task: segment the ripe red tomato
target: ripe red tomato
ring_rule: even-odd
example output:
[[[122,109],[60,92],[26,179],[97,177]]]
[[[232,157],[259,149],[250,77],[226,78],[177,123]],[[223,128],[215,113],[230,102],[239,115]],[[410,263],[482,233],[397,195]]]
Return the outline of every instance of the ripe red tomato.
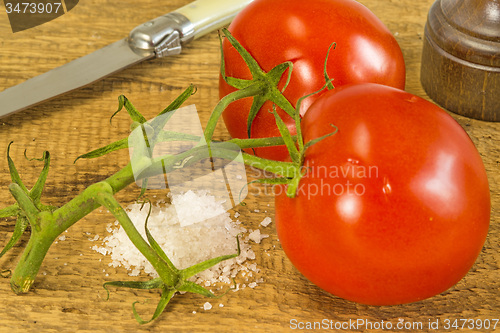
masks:
[[[334,42],[338,45],[329,55],[327,71],[335,87],[351,83],[373,82],[404,89],[405,81],[405,64],[400,47],[387,27],[367,8],[353,0],[255,0],[238,14],[229,27],[229,31],[257,61],[262,68],[267,72],[280,63],[290,61],[294,64],[291,80],[284,94],[294,107],[298,99],[320,89],[325,83],[323,68],[329,46]],[[223,119],[231,136],[237,138],[247,138],[247,121],[252,99],[248,98],[233,103],[223,112]],[[272,103],[266,103],[261,109],[253,123],[251,137],[265,137],[280,136],[273,115],[268,112],[272,110]],[[251,75],[242,59],[225,39],[223,47],[226,75],[243,79],[251,79]],[[257,155],[267,158],[282,160],[288,156],[286,147],[256,148]],[[278,110],[278,112],[294,135],[296,133],[292,119],[285,112]],[[221,98],[235,90],[221,79],[219,87]],[[303,103],[301,113],[305,113],[308,107],[318,96],[307,98]],[[286,72],[280,83],[282,88],[286,80]]]
[[[305,165],[307,172],[301,180],[295,199],[287,197],[282,186],[276,188],[276,221],[278,236],[285,252],[300,272],[319,287],[337,296],[361,303],[375,305],[390,305],[418,301],[440,293],[453,286],[467,273],[480,253],[488,231],[490,214],[490,196],[487,178],[483,163],[474,145],[463,129],[444,111],[430,102],[394,88],[375,84],[362,84],[342,87],[324,94],[309,109],[303,119],[302,126],[305,142],[331,132],[333,124],[339,128],[337,133],[313,145],[306,151]]]

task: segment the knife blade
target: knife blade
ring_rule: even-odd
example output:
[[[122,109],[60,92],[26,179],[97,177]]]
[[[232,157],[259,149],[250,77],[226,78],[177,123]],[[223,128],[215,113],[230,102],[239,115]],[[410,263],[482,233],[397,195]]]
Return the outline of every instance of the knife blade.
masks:
[[[197,0],[172,12],[144,23],[133,29],[127,37],[82,57],[0,92],[0,117],[29,108],[42,102],[90,84],[130,66],[146,60],[180,54],[184,45],[231,22],[238,12],[253,0]]]

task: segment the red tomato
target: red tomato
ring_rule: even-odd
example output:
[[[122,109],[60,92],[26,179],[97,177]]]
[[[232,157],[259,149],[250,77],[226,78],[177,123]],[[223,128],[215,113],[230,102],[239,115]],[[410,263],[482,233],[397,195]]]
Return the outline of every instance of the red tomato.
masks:
[[[335,87],[351,83],[373,82],[404,89],[405,81],[405,67],[401,49],[392,34],[380,20],[367,8],[353,0],[255,0],[237,15],[229,27],[229,31],[256,60],[266,73],[280,63],[290,61],[294,64],[291,80],[283,95],[295,106],[298,99],[320,89],[325,83],[323,68],[329,46],[334,42],[338,45],[329,55],[327,71]],[[231,104],[223,113],[223,119],[231,136],[237,138],[247,138],[247,121],[252,99],[247,98]],[[273,115],[266,111],[272,111],[272,103],[266,103],[261,109],[253,123],[251,137],[265,137],[280,136]],[[226,75],[243,79],[251,79],[251,75],[242,59],[225,39],[223,47]],[[267,158],[283,160],[288,154],[285,147],[256,148],[257,155]],[[221,98],[234,90],[221,79],[219,84]],[[279,113],[294,135],[296,133],[292,119],[282,111]],[[305,113],[308,107],[318,96],[305,99],[301,112]],[[286,72],[280,83],[282,88],[286,80]]]
[[[305,162],[307,173],[301,180],[296,198],[288,198],[281,187],[276,188],[276,221],[278,236],[287,255],[300,272],[319,287],[337,296],[361,303],[375,305],[390,305],[418,301],[440,293],[454,285],[467,273],[480,253],[488,231],[490,214],[490,197],[488,183],[483,163],[474,145],[463,129],[444,111],[430,102],[394,88],[375,84],[362,84],[342,87],[324,94],[309,109],[303,119],[302,126],[306,142],[332,131],[331,123],[339,128],[337,133],[313,145],[306,151]]]

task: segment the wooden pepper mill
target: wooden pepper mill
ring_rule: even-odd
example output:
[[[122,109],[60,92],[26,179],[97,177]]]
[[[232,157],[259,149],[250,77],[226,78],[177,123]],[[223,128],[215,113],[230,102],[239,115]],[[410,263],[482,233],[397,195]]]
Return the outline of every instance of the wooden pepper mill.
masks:
[[[455,113],[472,118],[489,121],[500,121],[500,0],[436,0],[430,9],[425,29],[421,71],[421,83],[429,97],[446,109]]]

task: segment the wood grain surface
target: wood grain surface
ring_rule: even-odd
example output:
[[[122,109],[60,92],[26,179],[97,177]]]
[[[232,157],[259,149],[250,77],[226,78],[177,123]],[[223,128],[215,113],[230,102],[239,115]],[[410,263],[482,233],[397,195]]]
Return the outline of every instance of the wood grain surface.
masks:
[[[97,210],[73,226],[66,234],[66,240],[53,245],[46,258],[32,290],[27,295],[17,296],[10,290],[9,279],[0,279],[0,332],[280,332],[293,331],[290,321],[309,322],[327,320],[336,323],[363,320],[373,323],[390,322],[395,326],[399,321],[412,325],[423,324],[412,329],[391,331],[442,331],[444,321],[458,319],[500,319],[500,313],[500,183],[500,124],[477,121],[454,115],[475,143],[484,161],[489,176],[492,199],[491,227],[483,251],[469,274],[455,286],[442,294],[414,304],[382,307],[359,305],[328,294],[307,281],[293,266],[282,251],[272,224],[261,231],[271,235],[260,244],[252,244],[257,255],[255,262],[261,270],[258,276],[264,280],[255,289],[247,288],[227,295],[213,303],[213,309],[206,311],[200,308],[208,300],[198,295],[183,295],[175,297],[164,314],[152,324],[140,326],[133,319],[131,302],[150,300],[147,304],[138,305],[145,315],[150,314],[159,298],[158,292],[145,292],[122,289],[113,290],[109,301],[105,301],[104,282],[129,278],[124,269],[108,267],[109,258],[104,258],[89,248],[95,244],[88,239],[95,235],[104,236],[106,224],[114,222],[114,218],[103,210]],[[116,152],[107,157],[72,164],[77,156],[128,135],[130,122],[125,114],[117,116],[110,126],[109,117],[116,109],[118,95],[125,94],[146,117],[152,117],[192,82],[199,89],[189,102],[197,106],[203,125],[218,99],[218,80],[219,58],[217,33],[212,33],[188,45],[182,55],[141,63],[87,87],[0,120],[0,196],[1,208],[14,202],[7,188],[10,181],[5,155],[8,142],[14,141],[11,153],[28,187],[34,183],[42,166],[40,162],[26,160],[23,155],[25,150],[28,157],[40,157],[44,149],[51,152],[52,164],[44,195],[44,202],[56,205],[62,205],[92,183],[106,178],[128,162],[128,152]],[[13,34],[2,6],[0,13],[0,91],[123,38],[135,26],[186,4],[187,0],[154,1],[108,0],[86,0],[81,2],[68,13],[47,24]],[[432,0],[362,0],[393,32],[402,48],[407,66],[407,91],[426,98],[419,81],[420,62],[424,25]],[[265,216],[274,217],[273,197],[261,195],[256,191],[247,198],[247,206],[237,208],[245,226],[256,229]],[[14,268],[22,248],[18,245],[0,260],[0,269]],[[13,230],[15,220],[5,219],[0,222],[0,246],[5,245]],[[124,206],[132,202],[137,195],[137,187],[131,186],[116,196]],[[349,327],[341,331],[380,331],[362,325],[356,328]],[[217,130],[217,138],[229,138],[221,124]],[[440,320],[440,330],[432,330],[427,324]],[[27,242],[26,234],[20,245]]]

